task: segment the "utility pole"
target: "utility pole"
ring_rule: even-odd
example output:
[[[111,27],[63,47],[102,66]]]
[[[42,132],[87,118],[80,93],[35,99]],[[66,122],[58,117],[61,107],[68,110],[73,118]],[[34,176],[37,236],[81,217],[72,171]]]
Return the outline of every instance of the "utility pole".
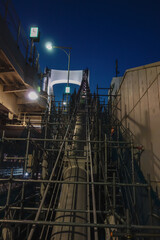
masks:
[[[117,78],[119,73],[120,73],[118,69],[118,59],[116,59],[116,76]]]

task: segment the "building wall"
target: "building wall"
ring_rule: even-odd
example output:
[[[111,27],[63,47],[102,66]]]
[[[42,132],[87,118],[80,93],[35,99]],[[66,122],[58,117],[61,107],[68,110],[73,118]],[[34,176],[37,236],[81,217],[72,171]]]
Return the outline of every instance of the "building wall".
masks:
[[[139,144],[143,145],[145,150],[142,154],[141,159],[141,168],[146,178],[149,173],[152,180],[160,180],[160,62],[151,64],[140,67],[127,70],[124,76],[118,92],[120,96],[118,100],[118,106],[121,110],[117,110],[116,113],[118,117],[122,122],[124,126],[130,129],[134,135],[134,141]],[[160,194],[160,187],[159,189],[159,196]],[[155,184],[153,186],[155,189]]]
[[[112,92],[113,95],[117,93],[118,90],[123,78],[121,77],[113,77],[111,83],[111,87],[112,89],[113,87]],[[110,91],[110,89],[108,92],[109,95]]]

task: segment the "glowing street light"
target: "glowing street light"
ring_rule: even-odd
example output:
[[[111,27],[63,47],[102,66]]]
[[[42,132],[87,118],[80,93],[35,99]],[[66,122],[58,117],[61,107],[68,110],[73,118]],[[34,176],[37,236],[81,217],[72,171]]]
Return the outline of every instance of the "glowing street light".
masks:
[[[44,98],[48,106],[49,110],[50,113],[51,109],[51,95],[44,96],[36,93],[36,92],[32,90],[32,92],[31,90],[28,94],[28,98],[32,101],[34,101],[40,98]]]
[[[28,94],[28,98],[33,101],[39,99],[39,98],[43,98],[48,101],[48,97],[38,94],[34,91],[30,91]],[[48,94],[47,96],[49,96]]]
[[[47,42],[45,45],[47,49],[47,50],[51,51],[53,48],[53,46],[51,42]]]
[[[38,94],[34,91],[30,91],[28,95],[28,97],[30,100],[34,100],[33,101],[38,99]]]

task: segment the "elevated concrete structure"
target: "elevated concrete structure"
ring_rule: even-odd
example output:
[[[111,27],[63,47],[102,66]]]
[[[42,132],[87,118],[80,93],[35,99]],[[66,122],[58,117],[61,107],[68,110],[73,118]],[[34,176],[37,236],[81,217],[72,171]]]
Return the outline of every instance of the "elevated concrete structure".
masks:
[[[5,121],[12,120],[16,118],[21,121],[20,115],[29,114],[32,112],[39,112],[43,111],[46,107],[46,100],[43,98],[37,101],[29,101],[28,94],[30,90],[37,90],[38,82],[40,82],[40,78],[38,60],[39,56],[34,45],[30,43],[22,27],[19,19],[13,7],[11,2],[7,1],[1,1],[0,4],[0,113],[2,114]],[[22,120],[24,123],[24,118]]]

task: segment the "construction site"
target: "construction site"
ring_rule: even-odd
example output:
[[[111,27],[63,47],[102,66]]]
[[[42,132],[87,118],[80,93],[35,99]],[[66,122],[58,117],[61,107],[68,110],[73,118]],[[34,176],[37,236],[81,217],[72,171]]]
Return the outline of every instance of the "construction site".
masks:
[[[51,73],[52,69],[47,69],[43,74],[39,71],[39,56],[33,41],[29,40],[10,2],[1,0],[0,5],[0,240],[125,240],[129,239],[142,240],[160,240],[160,130],[159,126],[160,118],[160,62],[154,63],[126,70],[124,77],[114,77],[109,88],[104,88],[97,86],[95,94],[90,91],[89,78],[89,69],[84,69],[81,73],[81,78],[78,91],[65,95],[66,101],[64,106],[64,99],[56,101],[52,87],[48,92]],[[35,101],[28,98],[30,92],[35,92],[40,96]],[[68,84],[70,82],[68,69]]]

